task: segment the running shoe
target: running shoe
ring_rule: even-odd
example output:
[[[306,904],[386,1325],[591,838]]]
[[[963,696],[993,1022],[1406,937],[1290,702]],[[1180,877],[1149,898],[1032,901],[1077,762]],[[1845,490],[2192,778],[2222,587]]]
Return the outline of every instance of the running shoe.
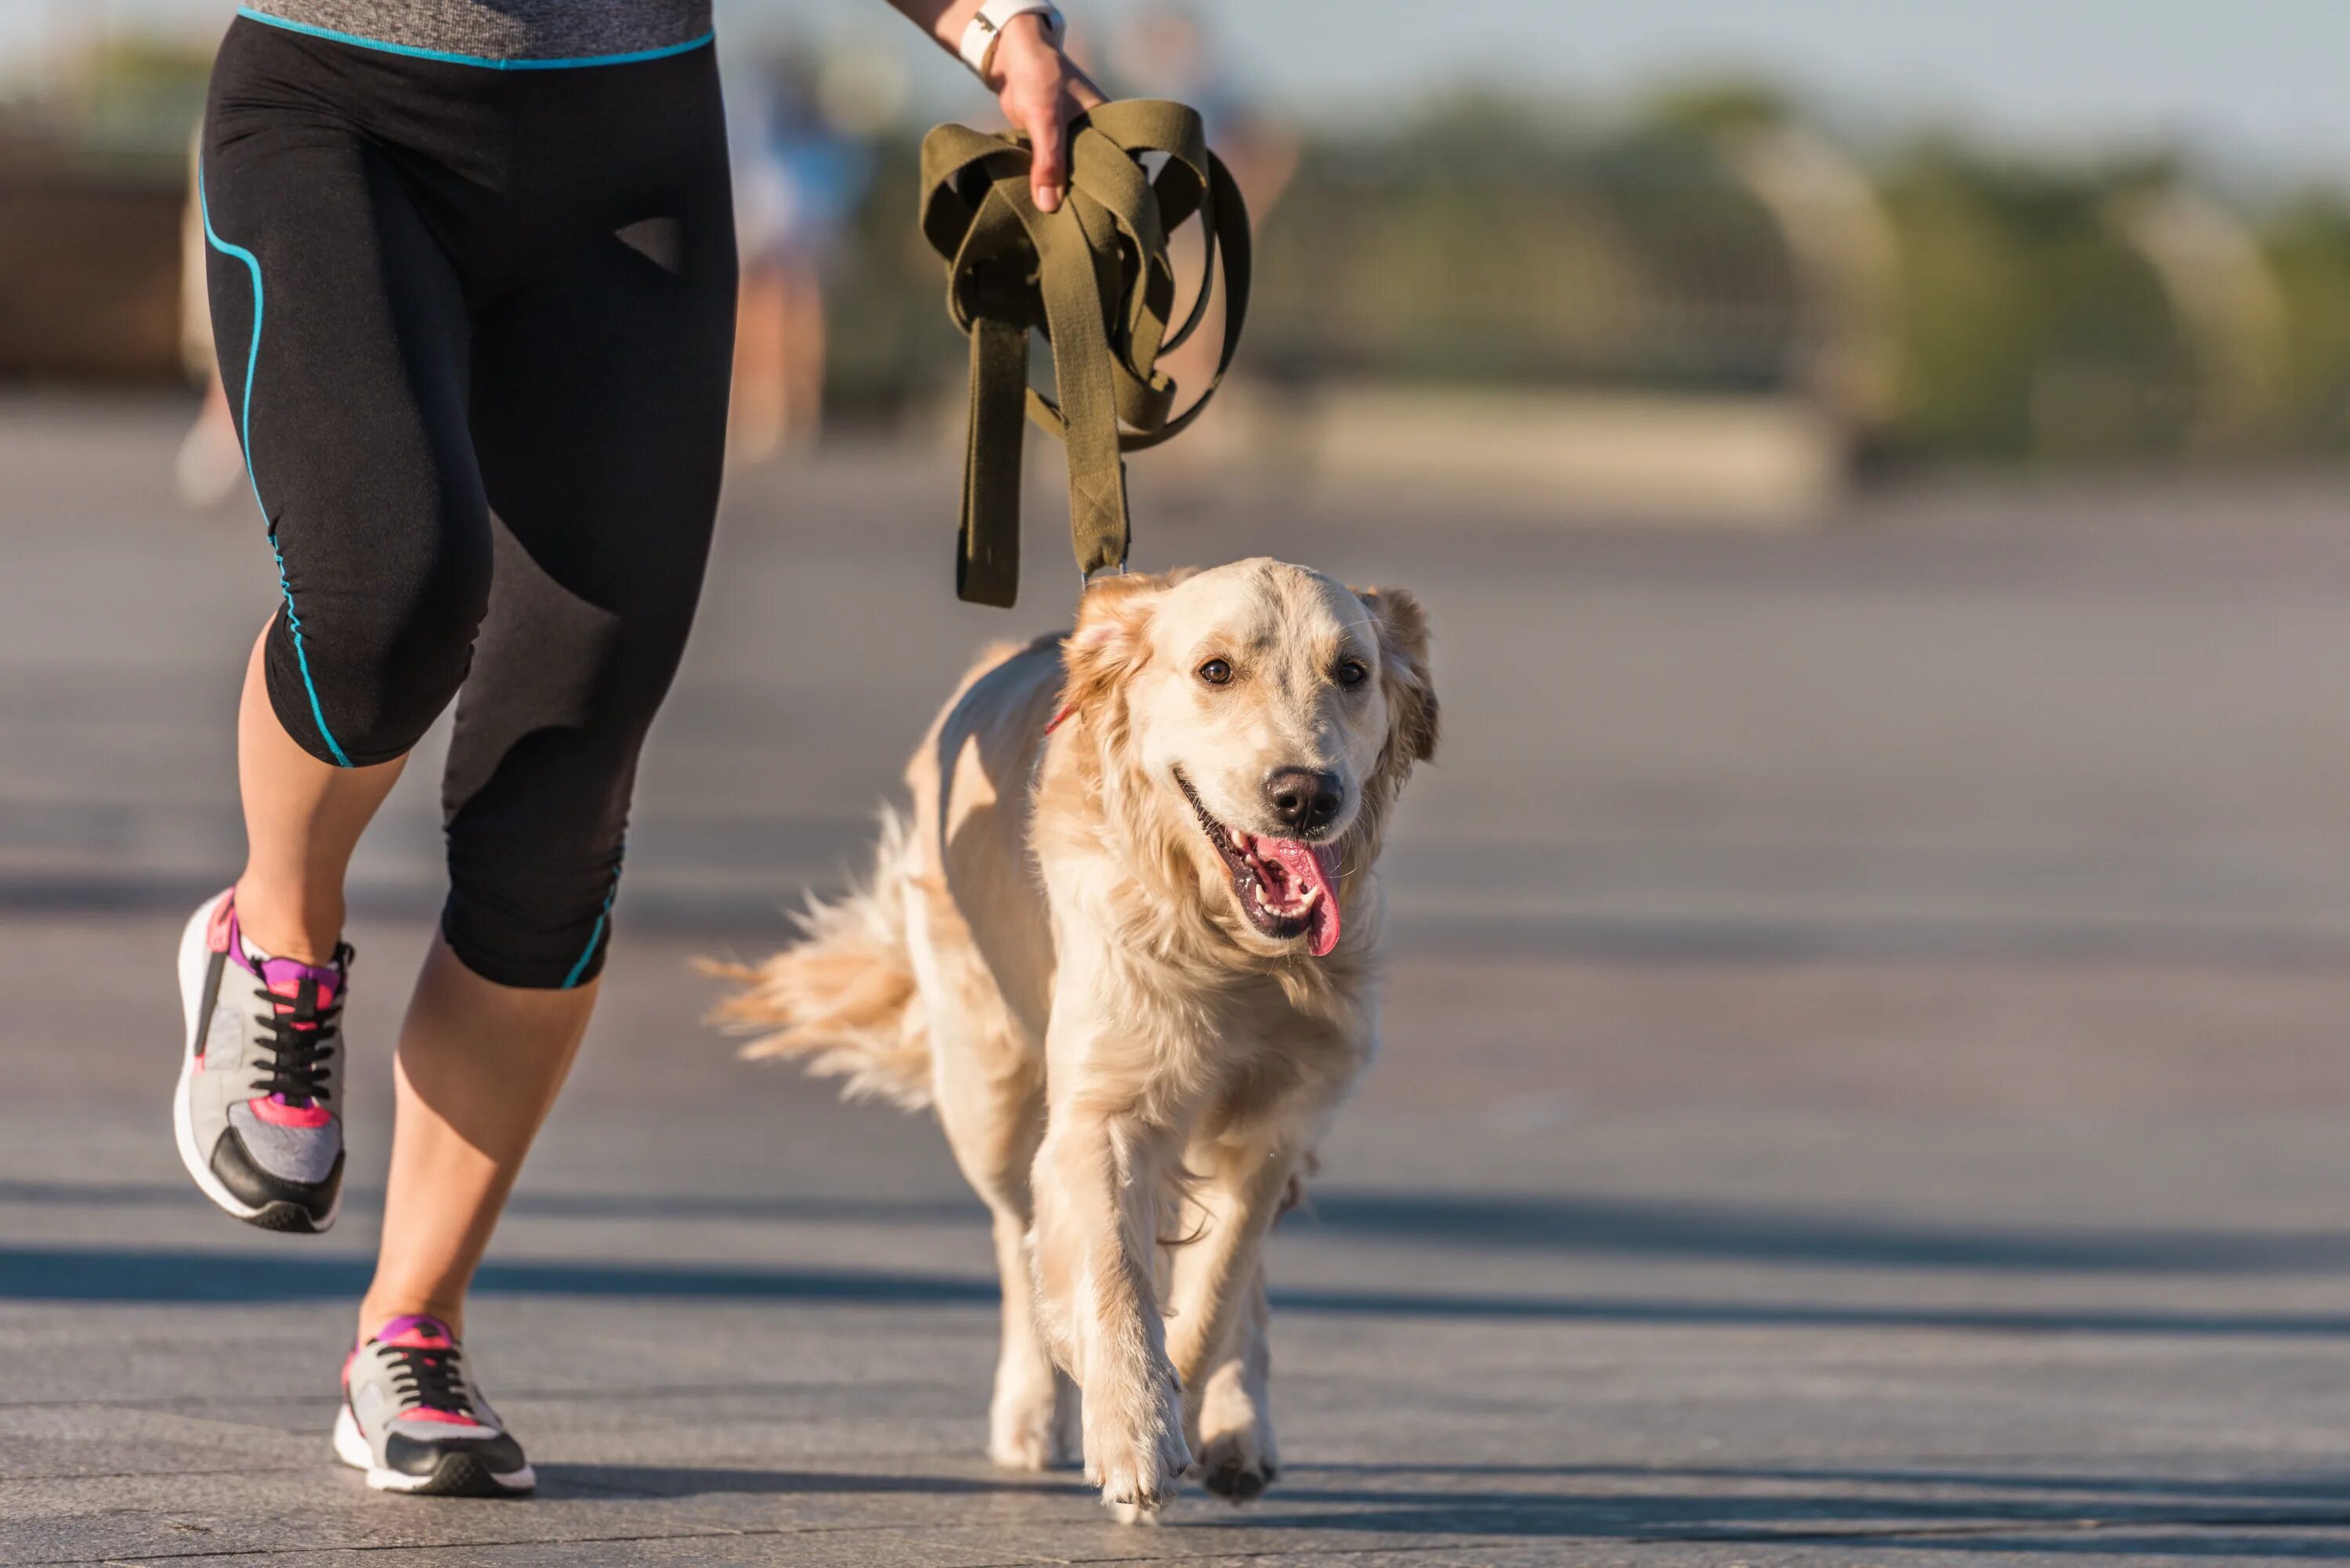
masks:
[[[240,932],[233,888],[199,907],[184,929],[178,961],[187,1039],[173,1106],[177,1144],[183,1164],[200,1189],[227,1213],[267,1230],[323,1232],[337,1218],[345,1153],[337,1104],[341,1065],[338,1023],[352,950],[338,946],[332,965],[317,966],[261,953]]]
[[[366,1472],[367,1483],[377,1490],[432,1496],[502,1497],[525,1495],[535,1489],[535,1475],[519,1445],[464,1374],[463,1348],[442,1323],[427,1315],[395,1317],[351,1354],[343,1371],[344,1399],[333,1432],[334,1451],[344,1463]]]

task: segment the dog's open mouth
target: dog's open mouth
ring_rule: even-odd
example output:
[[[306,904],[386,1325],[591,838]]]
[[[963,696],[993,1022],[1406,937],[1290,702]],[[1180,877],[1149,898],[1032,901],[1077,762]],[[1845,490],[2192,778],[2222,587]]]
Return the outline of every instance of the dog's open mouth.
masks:
[[[1176,778],[1208,837],[1224,861],[1237,901],[1253,925],[1263,935],[1283,940],[1307,936],[1309,950],[1316,958],[1329,954],[1339,940],[1341,920],[1336,888],[1340,848],[1335,842],[1314,843],[1250,835],[1222,823],[1206,809],[1190,782],[1178,769]]]

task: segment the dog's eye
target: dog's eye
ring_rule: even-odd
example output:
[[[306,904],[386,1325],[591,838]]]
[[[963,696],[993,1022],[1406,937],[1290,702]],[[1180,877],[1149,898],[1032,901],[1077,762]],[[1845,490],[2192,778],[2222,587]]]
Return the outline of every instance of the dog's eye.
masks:
[[[1222,659],[1211,659],[1201,665],[1196,671],[1199,678],[1208,684],[1220,686],[1229,683],[1232,678],[1232,670],[1228,661]]]
[[[1359,660],[1350,659],[1340,663],[1334,673],[1337,681],[1341,686],[1352,687],[1360,685],[1367,677],[1369,672],[1366,664]]]

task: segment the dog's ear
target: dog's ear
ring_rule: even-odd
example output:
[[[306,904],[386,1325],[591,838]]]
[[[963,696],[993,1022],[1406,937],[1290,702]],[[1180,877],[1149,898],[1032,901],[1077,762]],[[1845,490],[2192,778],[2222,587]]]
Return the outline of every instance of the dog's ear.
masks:
[[[1430,634],[1426,614],[1416,597],[1403,589],[1366,588],[1355,592],[1370,612],[1379,638],[1383,687],[1390,715],[1389,750],[1401,761],[1425,761],[1433,757],[1439,739],[1440,708],[1429,670]]]
[[[1148,661],[1148,629],[1154,602],[1170,580],[1159,576],[1122,575],[1103,579],[1087,587],[1080,601],[1076,625],[1064,648],[1065,679],[1060,707],[1064,715],[1080,715],[1095,710]]]

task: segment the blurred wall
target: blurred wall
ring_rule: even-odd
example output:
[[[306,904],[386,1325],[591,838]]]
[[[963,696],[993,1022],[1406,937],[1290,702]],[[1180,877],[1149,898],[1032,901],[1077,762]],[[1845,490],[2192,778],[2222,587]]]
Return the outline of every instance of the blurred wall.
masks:
[[[0,164],[0,376],[64,380],[151,381],[174,377],[181,371],[180,238],[183,185],[180,180],[76,167],[68,161],[22,158]]]
[[[186,195],[188,140],[200,111],[208,60],[200,48],[133,36],[114,39],[65,61],[34,83],[36,90],[0,104],[0,377],[109,381],[163,379],[182,375],[181,226]]]

